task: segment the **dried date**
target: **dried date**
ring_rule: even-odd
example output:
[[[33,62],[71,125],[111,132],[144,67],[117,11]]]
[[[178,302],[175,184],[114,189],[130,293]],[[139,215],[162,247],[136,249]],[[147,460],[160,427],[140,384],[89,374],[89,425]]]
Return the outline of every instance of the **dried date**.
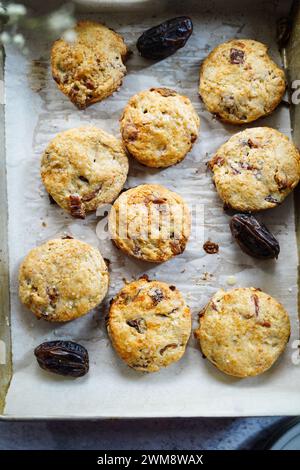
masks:
[[[60,340],[56,341],[52,341],[43,343],[34,349],[34,353],[41,368],[47,371],[64,376],[81,377],[87,373],[89,369],[89,360],[88,351],[81,345],[71,341],[65,341]]]
[[[184,46],[192,33],[193,29],[193,24],[191,19],[186,16],[182,16],[171,19],[151,28],[143,33],[139,38],[137,42],[137,48],[142,56],[148,59],[155,59],[153,60],[163,59],[175,53],[176,51]]]
[[[270,259],[275,258],[277,259],[280,251],[280,247],[277,240],[264,224],[259,222],[254,216],[245,214],[237,214],[232,217],[230,224],[230,228],[233,236],[243,251],[253,257],[264,259]]]

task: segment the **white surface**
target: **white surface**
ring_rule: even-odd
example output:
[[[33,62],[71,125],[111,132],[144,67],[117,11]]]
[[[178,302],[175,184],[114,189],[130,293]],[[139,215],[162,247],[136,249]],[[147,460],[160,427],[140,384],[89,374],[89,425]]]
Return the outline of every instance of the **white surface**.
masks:
[[[291,363],[292,341],[298,337],[296,304],[297,298],[297,256],[294,221],[293,200],[290,196],[281,207],[260,215],[280,240],[281,253],[278,261],[258,262],[242,254],[231,238],[227,216],[215,191],[205,163],[218,146],[239,129],[232,126],[224,126],[204,110],[197,93],[199,63],[212,47],[231,37],[250,37],[273,45],[272,55],[280,62],[274,41],[274,31],[277,2],[248,2],[259,6],[252,10],[242,1],[243,13],[235,6],[221,14],[213,1],[199,3],[196,15],[191,8],[176,11],[174,1],[172,11],[155,18],[134,15],[131,10],[129,17],[108,14],[96,17],[123,34],[134,53],[128,63],[128,74],[120,91],[110,98],[80,112],[60,93],[51,77],[48,64],[50,45],[42,34],[29,40],[31,55],[28,60],[11,48],[7,50],[6,73],[8,191],[10,214],[9,228],[12,304],[12,322],[14,374],[7,398],[5,413],[10,416],[136,417],[141,416],[224,416],[296,414],[300,412],[299,392],[300,386],[299,368]],[[122,285],[124,276],[128,279],[146,272],[151,276],[175,284],[181,289],[193,310],[195,320],[200,309],[219,287],[228,288],[227,276],[235,275],[238,286],[256,286],[276,297],[289,311],[292,322],[292,337],[285,354],[271,370],[258,378],[239,380],[224,375],[202,358],[195,340],[191,337],[186,354],[180,362],[156,374],[144,375],[131,370],[119,360],[113,351],[105,331],[104,318],[105,306],[79,320],[60,326],[37,320],[20,305],[17,294],[17,273],[19,264],[28,250],[50,238],[61,235],[64,230],[98,246],[104,256],[111,260],[111,286],[107,301]],[[49,141],[58,131],[85,124],[93,124],[113,133],[118,134],[118,120],[130,95],[151,86],[170,86],[191,98],[201,118],[201,136],[186,159],[175,167],[159,171],[147,169],[132,161],[127,188],[142,182],[161,183],[181,194],[191,204],[200,203],[204,205],[204,236],[192,239],[183,255],[162,265],[153,267],[130,259],[114,249],[109,241],[98,241],[95,232],[96,218],[92,216],[83,221],[75,221],[57,207],[50,205],[39,176],[39,157]],[[138,57],[134,44],[143,30],[176,13],[191,14],[194,22],[194,33],[185,47],[168,59],[154,64]],[[33,355],[33,348],[44,340],[67,338],[81,343],[89,349],[91,366],[90,372],[85,378],[70,380],[48,374],[38,368]],[[270,125],[289,134],[289,111],[282,106],[271,116],[253,125]],[[209,238],[220,244],[220,255],[206,255],[202,248],[203,241]]]

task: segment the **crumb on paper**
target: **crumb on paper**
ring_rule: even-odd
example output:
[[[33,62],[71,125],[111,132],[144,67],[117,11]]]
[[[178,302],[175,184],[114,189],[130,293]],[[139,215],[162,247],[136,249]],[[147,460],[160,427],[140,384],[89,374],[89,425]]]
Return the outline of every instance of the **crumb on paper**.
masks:
[[[193,296],[191,292],[188,292],[186,295],[186,299],[193,301],[197,301],[198,299],[197,297]]]
[[[226,281],[227,285],[231,286],[236,284],[237,281],[235,276],[231,275],[227,277]]]
[[[196,280],[196,285],[201,285],[203,282],[212,280],[214,276],[213,275],[213,274],[208,272],[204,272],[201,276],[201,277],[196,279],[195,282]]]
[[[219,252],[219,245],[216,243],[210,240],[207,240],[203,245],[203,247],[204,251],[208,254],[215,254]]]

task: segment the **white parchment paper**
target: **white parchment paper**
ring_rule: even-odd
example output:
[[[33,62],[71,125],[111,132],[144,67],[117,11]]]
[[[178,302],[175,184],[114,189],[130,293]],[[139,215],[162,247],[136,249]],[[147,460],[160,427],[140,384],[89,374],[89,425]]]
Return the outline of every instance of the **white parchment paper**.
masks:
[[[292,363],[293,343],[298,337],[297,310],[297,257],[293,200],[291,196],[278,208],[259,215],[279,239],[281,250],[279,261],[257,261],[243,254],[232,240],[228,224],[229,220],[215,191],[205,163],[221,144],[240,128],[222,124],[206,112],[198,97],[198,74],[200,62],[214,46],[232,37],[257,39],[270,45],[272,55],[279,64],[280,59],[275,42],[275,22],[289,2],[266,1],[236,2],[194,1],[180,8],[180,2],[169,2],[169,9],[156,15],[130,12],[97,14],[89,17],[105,22],[123,35],[134,53],[127,64],[128,73],[119,92],[84,111],[79,111],[60,93],[51,77],[49,66],[50,41],[42,34],[33,34],[28,38],[29,56],[25,57],[11,46],[7,48],[6,69],[6,121],[11,291],[11,313],[14,374],[7,397],[5,413],[10,416],[81,417],[196,416],[221,416],[299,414],[300,368]],[[96,235],[97,218],[92,215],[84,221],[76,221],[56,206],[51,206],[39,175],[40,156],[51,138],[59,131],[82,125],[93,124],[118,136],[120,115],[129,98],[140,90],[157,86],[171,87],[190,97],[201,118],[201,134],[191,153],[177,166],[162,170],[147,169],[132,161],[126,188],[145,182],[160,183],[182,195],[193,208],[198,203],[198,233],[193,213],[193,235],[184,254],[162,265],[155,266],[130,259],[114,248],[109,240],[99,240]],[[142,274],[178,285],[193,310],[195,327],[198,312],[218,287],[229,289],[228,276],[236,277],[236,286],[256,286],[276,297],[289,311],[292,323],[292,336],[285,353],[271,370],[259,377],[241,380],[224,375],[202,358],[195,339],[191,337],[186,353],[181,361],[157,373],[145,375],[130,369],[119,360],[111,346],[105,330],[104,315],[108,300],[123,286],[123,279],[135,278]],[[17,272],[21,260],[31,248],[66,231],[98,247],[111,262],[111,287],[105,303],[94,312],[69,324],[55,325],[37,319],[19,303],[17,292]],[[147,28],[177,14],[191,14],[194,24],[194,33],[185,47],[166,60],[154,63],[140,59],[135,48],[136,38]],[[71,339],[81,343],[89,349],[91,367],[88,375],[75,381],[46,373],[37,366],[33,353],[34,346],[51,339]],[[281,104],[273,115],[254,124],[270,126],[290,134],[289,110]],[[220,245],[219,255],[207,255],[202,248],[203,242],[209,238]]]

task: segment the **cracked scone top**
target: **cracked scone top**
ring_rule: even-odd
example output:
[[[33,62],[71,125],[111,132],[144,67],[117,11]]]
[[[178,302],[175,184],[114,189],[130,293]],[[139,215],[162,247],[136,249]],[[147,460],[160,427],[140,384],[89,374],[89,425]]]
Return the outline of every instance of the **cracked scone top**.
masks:
[[[31,250],[25,258],[20,267],[19,274],[19,295],[22,303],[27,307],[39,318],[54,322],[62,322],[69,321],[84,315],[101,303],[107,292],[109,281],[109,276],[107,267],[99,251],[88,244],[75,239],[54,239]]]
[[[121,120],[121,132],[124,143],[129,153],[142,164],[151,167],[167,167],[181,161],[191,149],[198,135],[199,130],[200,120],[190,100],[174,91],[166,88],[152,88],[149,90],[143,91],[137,94],[130,99],[123,113]]]
[[[158,281],[149,281],[146,277],[130,283],[121,290],[112,301],[107,321],[108,332],[117,353],[129,366],[139,371],[150,372],[158,371],[161,367],[165,367],[178,360],[183,356],[191,330],[191,314],[181,294],[174,286]]]
[[[205,357],[224,373],[238,377],[254,376],[263,373],[271,367],[285,349],[290,333],[290,325],[289,316],[281,304],[269,295],[254,288],[238,288],[227,292],[220,290],[211,299],[200,315],[198,329],[195,333],[200,343],[200,347]]]
[[[112,30],[101,24],[88,21],[80,21],[75,28],[76,38],[73,44],[63,39],[57,40],[53,45],[51,55],[52,75],[60,90],[79,108],[84,108],[91,104],[102,100],[110,95],[119,88],[122,83],[122,79],[126,73],[126,68],[123,62],[126,60],[128,53],[127,47],[122,37]]]
[[[117,247],[127,254],[141,260],[158,263],[166,261],[184,251],[190,234],[190,214],[187,205],[179,195],[158,184],[144,184],[123,192],[115,202],[109,215],[109,230],[112,238]]]
[[[68,130],[60,133],[50,142],[42,157],[41,168],[41,176],[47,191],[58,204],[76,218],[84,218],[86,213],[95,210],[101,205],[113,202],[120,192],[126,180],[128,171],[128,159],[120,140],[98,128],[88,126]]]
[[[209,163],[211,169],[213,173],[213,179],[219,195],[227,206],[240,211],[257,211],[275,207],[283,201],[299,182],[300,174],[300,160],[299,151],[285,135],[274,129],[266,127],[259,127],[245,130],[234,135],[218,149],[216,153]]]
[[[286,88],[284,72],[273,61],[267,53],[267,46],[257,41],[246,39],[234,39],[219,45],[212,51],[204,61],[200,69],[200,78],[199,93],[207,109],[225,121],[234,124],[241,124],[251,122],[263,116],[270,114],[277,106],[281,100]]]

